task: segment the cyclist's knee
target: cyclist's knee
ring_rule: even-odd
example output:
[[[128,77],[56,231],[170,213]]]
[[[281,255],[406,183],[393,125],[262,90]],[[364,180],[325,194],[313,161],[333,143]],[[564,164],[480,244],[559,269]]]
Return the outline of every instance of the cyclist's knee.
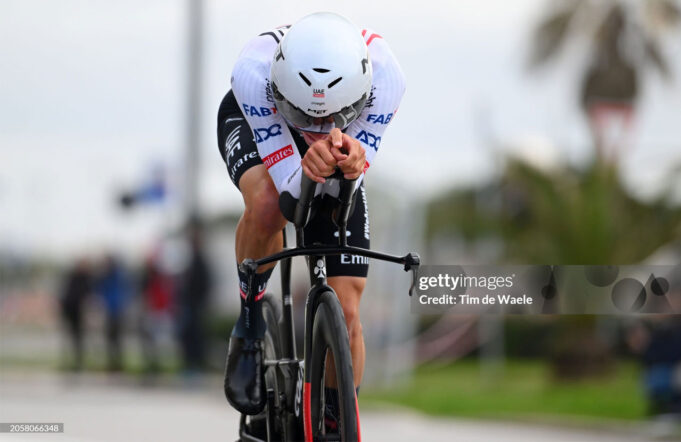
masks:
[[[361,321],[358,314],[354,319],[352,323],[348,323],[348,332],[349,338],[351,342],[357,339],[361,339],[362,335],[362,326]]]
[[[281,213],[278,202],[279,196],[277,190],[269,177],[263,177],[259,180],[240,181],[245,204],[244,218],[248,223],[259,231],[263,235],[269,236],[281,231],[286,226],[286,220]]]
[[[360,299],[366,282],[366,278],[352,277],[340,277],[331,279],[330,283],[334,289],[339,295],[339,299],[341,303],[349,335],[351,340],[355,336],[361,335],[362,329],[359,314]]]
[[[351,334],[358,325],[359,323],[359,302],[345,302],[342,306],[349,334]]]
[[[362,335],[362,327],[359,315],[359,303],[353,306],[345,305],[343,307],[349,339],[351,343],[357,339],[361,339]]]
[[[281,213],[278,204],[278,194],[272,195],[268,190],[257,194],[253,204],[245,209],[244,215],[249,223],[257,229],[261,233],[268,236],[278,233],[286,226],[286,220]]]

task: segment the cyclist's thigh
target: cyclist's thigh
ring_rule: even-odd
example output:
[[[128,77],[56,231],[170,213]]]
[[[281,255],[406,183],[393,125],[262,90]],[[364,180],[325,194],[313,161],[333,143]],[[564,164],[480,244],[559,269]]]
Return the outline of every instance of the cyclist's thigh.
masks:
[[[278,193],[270,176],[259,155],[252,131],[239,107],[231,89],[222,100],[218,113],[218,147],[221,155],[226,164],[229,175],[232,181],[241,192],[247,207],[253,207],[252,204],[266,203],[272,205],[278,212]],[[300,152],[304,153],[307,146],[301,136],[294,132],[293,137]]]
[[[255,166],[263,164],[258,153],[251,129],[239,108],[233,93],[229,91],[222,101],[218,113],[218,147],[221,155],[226,164],[229,175],[233,183],[241,190],[241,179],[244,174]],[[261,170],[255,173],[268,175],[264,165]]]
[[[347,239],[349,245],[368,249],[370,245],[370,236],[368,206],[363,183],[359,188],[354,210],[348,220]],[[355,255],[344,254],[327,256],[327,277],[342,276],[352,276],[365,278],[368,274],[369,258]],[[317,216],[310,221],[305,229],[306,243],[319,242],[325,244],[338,244],[338,229],[328,216]]]

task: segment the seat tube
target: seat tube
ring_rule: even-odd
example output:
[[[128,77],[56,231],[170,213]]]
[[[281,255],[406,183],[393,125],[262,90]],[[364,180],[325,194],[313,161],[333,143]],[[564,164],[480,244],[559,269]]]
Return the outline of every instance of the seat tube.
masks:
[[[293,359],[297,357],[296,353],[295,333],[293,320],[291,286],[291,271],[292,259],[288,258],[281,261],[281,284],[282,294],[283,316],[283,326],[286,336],[282,341],[283,353],[286,358]],[[282,230],[283,240],[283,247],[287,247],[286,229]]]

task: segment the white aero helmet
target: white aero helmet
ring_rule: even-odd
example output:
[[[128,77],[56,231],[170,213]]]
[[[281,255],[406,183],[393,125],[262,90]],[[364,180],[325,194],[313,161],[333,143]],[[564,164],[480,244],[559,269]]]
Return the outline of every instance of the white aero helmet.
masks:
[[[321,12],[306,16],[292,26],[281,40],[275,52],[270,74],[273,96],[278,112],[293,126],[302,131],[328,133],[334,128],[344,129],[359,116],[371,92],[372,69],[367,46],[359,30],[345,17],[330,12]]]

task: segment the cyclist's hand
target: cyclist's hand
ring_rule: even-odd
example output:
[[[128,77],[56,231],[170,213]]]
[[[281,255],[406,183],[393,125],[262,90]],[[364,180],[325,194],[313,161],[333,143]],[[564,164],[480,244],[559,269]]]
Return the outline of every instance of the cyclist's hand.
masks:
[[[322,183],[326,182],[325,177],[332,175],[338,162],[331,153],[332,145],[327,136],[325,139],[318,140],[309,145],[309,147],[301,162],[304,173],[315,182]]]
[[[365,150],[361,145],[358,140],[346,134],[344,134],[337,129],[333,129],[329,137],[331,139],[333,147],[331,148],[331,152],[337,162],[338,166],[344,174],[345,179],[356,179],[362,174],[366,160],[366,154]]]

